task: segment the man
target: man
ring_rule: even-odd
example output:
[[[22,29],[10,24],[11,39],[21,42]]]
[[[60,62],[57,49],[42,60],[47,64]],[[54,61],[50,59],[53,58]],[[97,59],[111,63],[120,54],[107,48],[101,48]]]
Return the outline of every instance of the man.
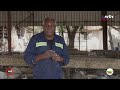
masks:
[[[27,63],[33,65],[33,75],[34,79],[62,79],[63,75],[62,68],[62,66],[68,64],[69,62],[69,56],[67,47],[63,38],[55,34],[56,24],[56,23],[55,19],[49,17],[45,18],[45,19],[43,23],[43,32],[37,34],[32,36],[32,38],[31,38],[29,43],[25,51],[24,55],[24,59],[26,62]]]

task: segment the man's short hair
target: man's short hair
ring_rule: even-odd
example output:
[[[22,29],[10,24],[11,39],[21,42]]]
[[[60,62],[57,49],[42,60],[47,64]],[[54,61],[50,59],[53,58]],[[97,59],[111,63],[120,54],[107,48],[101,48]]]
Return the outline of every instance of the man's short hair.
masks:
[[[42,23],[43,26],[45,22],[53,21],[55,24],[56,25],[57,25],[56,20],[54,18],[50,17],[46,17]]]

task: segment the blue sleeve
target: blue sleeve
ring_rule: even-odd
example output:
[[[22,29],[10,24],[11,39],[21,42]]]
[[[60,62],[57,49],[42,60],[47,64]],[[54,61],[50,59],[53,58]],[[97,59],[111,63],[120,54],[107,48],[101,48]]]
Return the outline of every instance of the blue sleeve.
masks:
[[[69,55],[69,53],[68,48],[65,43],[64,38],[63,40],[63,48],[62,55],[63,59],[64,59],[62,64],[63,66],[68,64],[69,62],[69,58],[70,60]]]
[[[24,59],[26,63],[32,65],[34,63],[31,61],[34,61],[36,56],[36,48],[35,39],[33,35],[29,42],[27,47],[24,53]]]

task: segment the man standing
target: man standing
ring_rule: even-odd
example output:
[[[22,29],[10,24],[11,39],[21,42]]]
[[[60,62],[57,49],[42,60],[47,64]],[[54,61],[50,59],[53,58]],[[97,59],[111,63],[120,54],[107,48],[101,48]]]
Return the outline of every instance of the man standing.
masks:
[[[31,38],[29,43],[24,53],[24,59],[26,62],[27,63],[33,65],[33,75],[34,79],[62,79],[63,75],[62,66],[68,64],[69,62],[69,56],[67,47],[63,38],[55,34],[56,24],[56,23],[55,19],[51,18],[52,17],[49,17],[45,18],[45,19],[43,23],[43,32],[37,34],[32,36],[32,38]]]

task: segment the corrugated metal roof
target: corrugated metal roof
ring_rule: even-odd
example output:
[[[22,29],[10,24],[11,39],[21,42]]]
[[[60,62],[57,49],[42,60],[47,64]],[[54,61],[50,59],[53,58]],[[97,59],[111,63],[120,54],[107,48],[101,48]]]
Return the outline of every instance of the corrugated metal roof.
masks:
[[[49,17],[47,16],[53,17],[57,20],[57,24],[60,25],[64,25],[62,24],[69,25],[82,25],[80,24],[86,25],[90,25],[88,26],[93,25],[93,26],[98,25],[96,26],[101,25],[101,11],[34,11],[34,16],[32,15],[33,11],[11,11],[12,17],[12,25],[16,25],[17,22],[17,24],[21,23],[20,25],[28,26],[29,25],[33,25],[33,21],[34,23],[34,25],[41,25],[41,23],[45,17]],[[108,24],[114,25],[112,24],[119,25],[120,25],[120,15],[119,11],[107,11],[108,15],[111,14],[109,15],[114,15],[114,18],[109,20]],[[7,11],[0,11],[0,26],[7,25]]]

